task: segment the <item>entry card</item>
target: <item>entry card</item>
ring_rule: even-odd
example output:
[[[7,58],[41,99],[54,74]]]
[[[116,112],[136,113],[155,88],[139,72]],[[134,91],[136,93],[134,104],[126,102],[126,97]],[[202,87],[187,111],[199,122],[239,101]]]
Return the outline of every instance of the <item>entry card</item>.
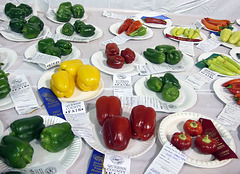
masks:
[[[115,74],[117,75],[113,75],[113,82],[114,96],[131,96],[133,95],[132,90],[131,80],[131,76],[124,74]]]

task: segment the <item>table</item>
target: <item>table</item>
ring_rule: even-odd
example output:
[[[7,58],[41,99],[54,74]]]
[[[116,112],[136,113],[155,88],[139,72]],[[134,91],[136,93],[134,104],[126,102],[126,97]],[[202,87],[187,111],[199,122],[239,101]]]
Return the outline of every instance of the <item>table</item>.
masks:
[[[25,42],[12,42],[0,36],[0,44],[4,47],[12,49],[16,51],[18,56],[16,63],[9,69],[10,73],[18,74],[21,73],[25,74],[34,92],[40,106],[43,103],[37,91],[37,84],[38,80],[45,71],[38,66],[33,64],[24,62],[23,59],[23,54],[26,49],[33,44],[37,43],[39,41]],[[105,48],[102,42],[110,39],[114,37],[108,30],[109,26],[116,22],[120,22],[123,20],[108,18],[101,15],[104,9],[88,8],[86,10],[88,17],[85,22],[93,24],[101,28],[104,34],[101,38],[88,43],[71,43],[75,46],[80,49],[81,53],[80,57],[84,63],[90,63],[89,60],[92,54]],[[198,98],[196,104],[191,108],[186,111],[190,112],[194,112],[205,115],[214,119],[216,118],[223,108],[225,104],[217,98],[213,90],[212,84],[205,84],[201,89],[197,91]],[[162,33],[163,29],[152,28],[154,36],[149,39],[140,41],[132,40],[127,41],[125,44],[118,46],[121,48],[126,48],[128,47],[140,54],[148,47],[154,47],[159,44],[169,44],[178,47],[178,42],[165,38]],[[141,156],[131,160],[131,173],[143,173],[151,163],[162,148],[161,144],[157,137],[155,144],[148,152]],[[211,174],[228,173],[240,173],[239,159],[234,159],[228,164],[222,167],[209,169],[192,167],[192,166],[185,164],[180,172],[181,174],[194,173],[207,173]],[[86,173],[87,171],[92,151],[91,147],[84,142],[83,145],[82,150],[77,160],[67,171],[68,174],[82,173]],[[193,15],[171,14],[166,15],[171,18],[173,25],[181,24],[182,25],[190,25],[197,20],[202,18],[202,16]],[[0,111],[0,119],[6,129],[12,121],[30,115],[18,115],[14,108],[3,111]],[[112,76],[101,72],[104,83],[104,89],[101,95],[113,95],[112,82]],[[50,29],[53,34],[56,28],[59,24],[54,23],[46,19],[43,13],[39,13],[39,16]],[[180,79],[184,80],[189,75],[198,72],[198,68],[194,66],[186,72],[177,73]],[[239,130],[237,131],[230,131],[235,141],[237,155],[240,156],[239,147],[240,149]],[[124,15],[133,15],[137,13],[136,11],[122,11],[113,9],[108,11]],[[87,112],[95,107],[96,98],[89,101],[85,102]],[[32,115],[49,115],[43,105],[42,107],[31,114]],[[157,129],[162,119],[168,115],[167,113],[157,112]],[[228,54],[231,49],[221,46],[220,46],[212,51],[214,51]],[[197,58],[203,51],[194,47],[195,55],[193,58],[196,63]],[[132,82],[133,84],[141,77],[139,76],[132,76]],[[203,32],[208,36],[209,32],[203,29]],[[236,26],[239,30],[240,27]]]

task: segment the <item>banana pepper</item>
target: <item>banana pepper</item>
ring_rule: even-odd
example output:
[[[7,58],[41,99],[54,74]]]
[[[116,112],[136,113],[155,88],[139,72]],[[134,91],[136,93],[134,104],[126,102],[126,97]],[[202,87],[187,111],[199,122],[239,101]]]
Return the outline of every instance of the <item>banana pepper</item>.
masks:
[[[84,66],[80,66],[77,71],[77,85],[80,89],[81,90],[86,92],[88,91],[92,91],[96,90],[99,86],[100,79],[101,77],[99,69],[94,66],[90,65],[82,65]]]
[[[53,92],[56,96],[60,98],[64,97],[68,98],[72,96],[74,92],[75,88],[75,83],[73,77],[66,71],[58,71],[52,75],[50,82],[50,87]]]

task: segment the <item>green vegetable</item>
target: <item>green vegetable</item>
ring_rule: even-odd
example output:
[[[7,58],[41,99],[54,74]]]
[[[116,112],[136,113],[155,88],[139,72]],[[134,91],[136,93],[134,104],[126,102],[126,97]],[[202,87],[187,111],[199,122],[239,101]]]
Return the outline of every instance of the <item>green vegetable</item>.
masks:
[[[11,90],[10,86],[8,82],[8,80],[4,79],[0,79],[0,99],[2,99],[6,97],[10,92]]]
[[[55,43],[53,39],[54,38],[44,38],[46,39],[42,39],[38,41],[38,51],[42,53],[45,53],[46,49],[55,45]]]
[[[162,52],[151,48],[147,48],[146,51],[143,52],[144,57],[147,58],[150,62],[154,63],[159,64],[163,63],[165,60],[165,54]]]
[[[68,22],[64,24],[61,30],[61,33],[68,36],[72,36],[75,30],[73,25],[70,23]]]
[[[178,80],[173,74],[169,73],[165,73],[163,77],[162,76],[162,80],[163,84],[168,84],[168,83],[173,85],[177,87],[179,90],[181,87],[181,86]]]
[[[85,37],[89,37],[94,35],[95,33],[95,27],[93,25],[87,24],[88,25],[83,25],[81,26],[79,31],[78,31],[81,36]]]
[[[224,56],[223,54],[222,58],[224,59],[235,66],[239,71],[240,69],[240,65],[232,59],[227,56]]]
[[[164,85],[162,89],[162,96],[164,100],[168,102],[172,102],[176,100],[179,96],[180,93],[178,88],[175,86],[169,83],[168,83]]]
[[[7,171],[2,173],[3,174],[25,174],[19,171]]]
[[[32,23],[26,23],[23,28],[22,33],[23,31],[23,36],[28,39],[32,39],[38,37],[38,36],[40,33],[40,28],[36,25]]]
[[[28,15],[32,14],[33,10],[31,6],[30,6],[26,4],[22,3],[18,6],[16,7],[22,9],[25,11],[25,17],[30,16]]]
[[[183,34],[185,37],[188,37],[189,33],[189,28],[185,28]]]
[[[13,31],[18,33],[22,33],[22,30],[24,26],[27,22],[24,18],[13,18],[15,19],[11,19],[9,23],[9,26],[12,32]]]
[[[158,45],[154,48],[157,50],[165,53],[165,55],[168,51],[172,50],[176,50],[176,48],[174,46],[170,45]]]
[[[149,89],[155,92],[160,92],[163,85],[162,81],[157,77],[152,77],[152,75],[150,75],[150,77],[147,81],[147,85]]]
[[[236,53],[237,58],[240,59],[240,53]]]
[[[228,41],[228,42],[232,44],[236,44],[240,39],[240,31],[234,31],[231,35]]]
[[[208,68],[221,74],[232,76],[235,76],[236,74],[228,69],[211,60],[207,60],[206,63],[208,66]]]
[[[62,53],[61,52],[60,48],[59,48],[55,46],[50,46],[52,47],[48,47],[45,51],[45,55],[46,54],[59,57],[60,58]]]
[[[192,38],[192,37],[194,34],[195,30],[192,28],[189,29],[188,38]]]
[[[141,27],[129,34],[129,36],[133,37],[136,36],[142,36],[146,34],[147,30],[147,28],[142,26]]]
[[[4,13],[7,15],[5,16],[9,16],[10,9],[15,8],[16,8],[16,5],[15,5],[10,2],[8,4],[7,2],[5,6],[4,7]]]
[[[44,24],[42,20],[37,16],[32,16],[28,21],[28,23],[32,23],[36,25],[40,28],[40,31],[42,31],[44,27]]]
[[[76,20],[74,23],[75,31],[78,33],[80,33],[80,30],[82,26],[86,25],[83,21],[79,20]]]
[[[26,13],[23,9],[17,8],[12,8],[10,9],[8,14],[10,19],[19,18],[25,18],[26,14]]]
[[[57,21],[62,22],[69,22],[72,16],[72,14],[71,10],[64,8],[60,8],[57,10],[56,17]]]
[[[182,60],[183,56],[182,52],[179,50],[171,50],[167,52],[167,54],[165,62],[169,64],[174,65],[178,63]]]
[[[228,29],[229,28],[224,28],[224,29],[220,31],[220,37],[223,42],[227,42],[229,39],[232,33],[232,30]]]
[[[58,9],[65,8],[71,10],[72,6],[71,2],[64,2],[60,4],[58,8]]]
[[[61,51],[61,55],[65,55],[63,56],[68,55],[72,52],[72,44],[68,41],[61,39],[59,40],[55,43],[55,47],[58,47]]]
[[[174,36],[176,36],[176,31],[177,33],[178,27],[176,26],[171,30],[171,34]]]
[[[84,7],[80,4],[76,4],[74,5],[73,5],[71,9],[73,17],[76,18],[82,18],[85,12]]]
[[[220,56],[218,56],[218,57],[211,60],[214,62],[215,62],[220,65],[226,68],[235,73],[240,74],[240,70],[231,63],[229,62],[225,59]]]
[[[21,139],[17,137],[7,135],[2,138],[0,148],[0,155],[4,160],[5,163],[14,168],[23,168],[32,161],[32,157],[34,152],[34,150],[28,142]]]
[[[181,27],[177,29],[179,30],[176,31],[176,36],[182,35],[184,31],[184,29],[185,28]]]
[[[51,152],[58,152],[64,149],[70,145],[73,141],[74,139],[74,135],[72,131],[71,130],[71,125],[67,122],[63,122],[65,123],[60,123],[48,126],[43,129],[41,134],[40,135],[41,143],[43,148]]]
[[[17,137],[25,141],[27,141],[29,142],[39,137],[42,130],[45,127],[43,123],[43,118],[40,116],[34,116],[32,117],[24,118],[16,120],[10,124],[11,131],[10,135],[13,136]]]

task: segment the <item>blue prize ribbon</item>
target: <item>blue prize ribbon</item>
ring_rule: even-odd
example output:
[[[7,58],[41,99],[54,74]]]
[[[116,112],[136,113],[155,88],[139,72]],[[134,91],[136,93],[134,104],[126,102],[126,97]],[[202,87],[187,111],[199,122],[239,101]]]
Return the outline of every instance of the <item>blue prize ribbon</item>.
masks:
[[[101,153],[93,149],[93,150],[90,162],[88,169],[87,174],[102,174],[103,164],[104,156],[105,155]]]
[[[162,19],[163,20],[170,19],[170,18],[164,15],[160,15],[158,16],[154,16],[150,18]],[[145,19],[150,16],[142,16],[141,19]]]
[[[51,115],[59,117],[66,120],[63,114],[62,107],[61,103],[54,93],[53,93],[51,89],[43,87],[38,90],[38,91],[43,101],[49,115]]]

